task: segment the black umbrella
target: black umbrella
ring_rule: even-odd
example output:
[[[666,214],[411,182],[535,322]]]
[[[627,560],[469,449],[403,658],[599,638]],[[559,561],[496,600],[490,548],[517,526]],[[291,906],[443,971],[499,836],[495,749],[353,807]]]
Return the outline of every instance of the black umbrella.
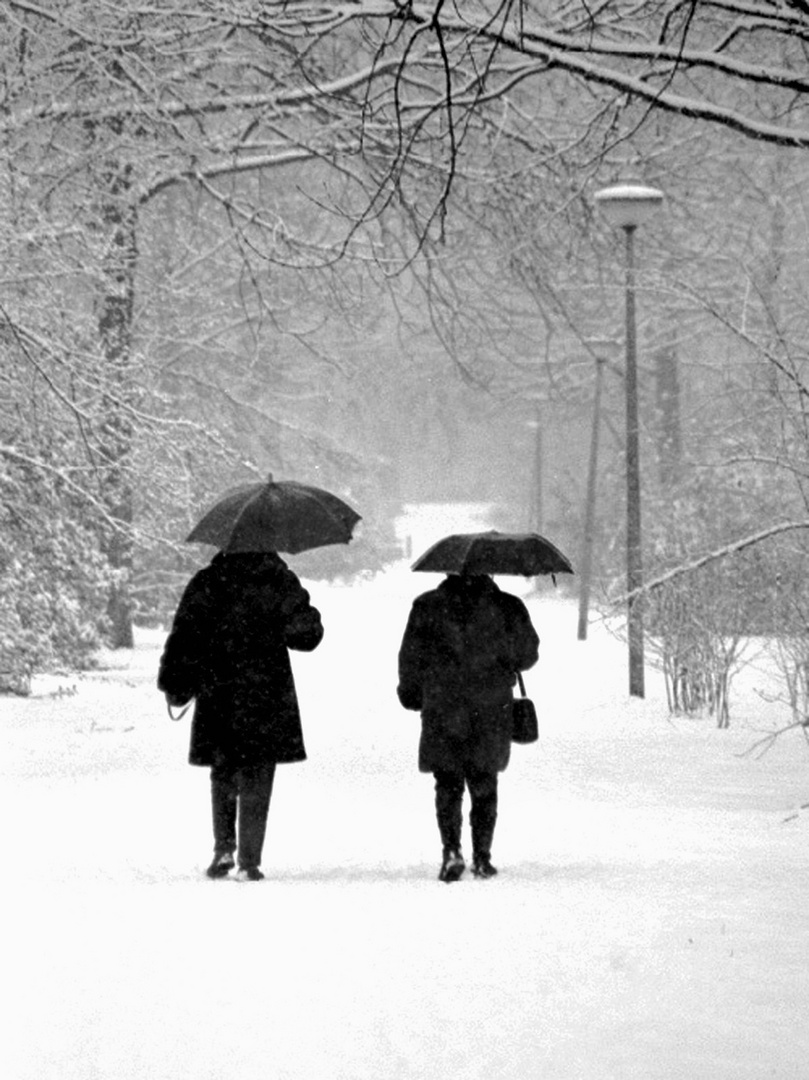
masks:
[[[563,573],[573,573],[572,565],[565,555],[550,541],[536,533],[512,534],[492,530],[485,532],[449,535],[430,547],[412,566],[412,570],[465,574],[507,574],[527,576]]]
[[[228,553],[265,552],[282,552],[294,554],[314,548],[351,541],[353,528],[362,517],[334,494],[318,488],[292,481],[276,481],[270,476],[268,481],[243,485],[224,494],[205,514],[187,537],[185,541],[210,544]]]

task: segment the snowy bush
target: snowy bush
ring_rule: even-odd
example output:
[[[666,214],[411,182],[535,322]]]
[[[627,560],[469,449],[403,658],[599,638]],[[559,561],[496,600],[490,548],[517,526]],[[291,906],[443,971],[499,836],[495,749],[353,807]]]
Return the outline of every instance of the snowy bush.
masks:
[[[779,632],[777,576],[780,565],[792,575],[798,568],[780,545],[767,542],[732,551],[732,541],[756,530],[757,523],[749,517],[747,505],[737,501],[736,487],[719,495],[696,484],[690,489],[683,489],[653,521],[650,535],[655,565],[650,580],[674,570],[676,575],[651,589],[645,600],[650,655],[656,658],[664,674],[669,707],[673,714],[714,715],[720,729],[730,725],[730,684],[751,650],[751,639]],[[696,553],[716,552],[716,557],[690,567]]]
[[[779,698],[789,706],[793,723],[802,724],[809,718],[809,593],[805,574],[807,535],[798,534],[782,540],[778,547],[779,559],[773,575],[774,595],[772,629],[767,642],[767,651],[774,661],[780,684]]]
[[[781,535],[751,537],[745,545],[717,550],[714,557],[673,577],[651,589],[648,601],[648,624],[652,653],[656,653],[665,676],[671,712],[698,713],[705,710],[716,715],[720,727],[729,725],[729,684],[754,642],[760,640],[773,657],[782,682],[781,698],[790,704],[794,719],[801,721],[809,714],[809,590],[805,576],[808,540],[805,529],[795,529]]]
[[[6,509],[4,527],[0,532],[0,692],[23,694],[29,693],[33,673],[60,668],[80,669],[91,665],[93,655],[104,641],[107,595],[110,575],[94,534],[80,522],[70,518],[50,517],[41,505],[22,522]]]
[[[741,665],[747,639],[742,636],[734,603],[738,595],[725,575],[712,566],[677,579],[653,591],[649,604],[650,651],[657,656],[663,671],[670,711],[676,714],[698,715],[705,713],[715,716],[718,728],[728,727],[730,722],[729,692],[732,678]]]

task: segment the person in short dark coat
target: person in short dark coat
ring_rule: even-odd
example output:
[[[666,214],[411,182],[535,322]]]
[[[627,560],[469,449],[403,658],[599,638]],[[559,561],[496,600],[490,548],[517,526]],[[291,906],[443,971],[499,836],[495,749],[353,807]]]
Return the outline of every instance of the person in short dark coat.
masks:
[[[511,745],[511,708],[516,672],[530,668],[537,660],[539,640],[523,601],[499,588],[489,576],[449,575],[438,587],[415,598],[399,651],[398,697],[404,708],[421,711],[422,726],[418,757],[419,771],[434,773],[436,814],[443,850],[440,880],[457,881],[466,867],[461,852],[462,803],[465,786],[469,786],[474,875],[488,878],[497,872],[491,863],[491,847],[497,815],[498,773],[508,767]]]
[[[206,873],[213,878],[225,877],[235,864],[237,845],[240,876],[255,881],[264,876],[259,869],[276,765],[283,762],[299,762],[306,758],[300,715],[288,649],[311,651],[321,642],[323,631],[320,615],[296,575],[277,554],[219,554],[190,580],[182,596],[160,661],[158,684],[172,707],[180,707],[195,699],[189,754],[190,764],[210,767],[215,858]]]

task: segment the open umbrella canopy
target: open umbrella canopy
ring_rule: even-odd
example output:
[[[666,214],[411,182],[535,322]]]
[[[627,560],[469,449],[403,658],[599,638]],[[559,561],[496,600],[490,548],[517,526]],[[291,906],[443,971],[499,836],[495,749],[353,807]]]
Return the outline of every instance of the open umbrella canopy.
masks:
[[[337,496],[322,489],[292,481],[276,481],[270,476],[268,481],[243,485],[227,492],[205,513],[185,541],[210,544],[227,553],[268,552],[298,553],[315,548],[351,541],[354,526],[361,520],[361,516]]]
[[[504,533],[492,530],[485,532],[448,535],[430,547],[412,566],[413,571],[422,571],[467,574],[507,574],[529,576],[574,572],[569,559],[552,543],[537,533]]]

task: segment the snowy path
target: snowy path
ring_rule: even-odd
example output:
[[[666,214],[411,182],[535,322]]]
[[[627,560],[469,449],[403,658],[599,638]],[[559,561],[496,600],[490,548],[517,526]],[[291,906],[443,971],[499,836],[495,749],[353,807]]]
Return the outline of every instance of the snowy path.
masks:
[[[742,755],[762,727],[787,719],[759,700],[753,671],[729,732],[717,732],[708,721],[670,723],[655,675],[646,702],[627,701],[623,648],[596,627],[588,643],[575,642],[575,609],[551,595],[529,602],[543,642],[540,663],[527,679],[541,715],[541,745],[517,748],[503,781],[495,855],[502,874],[492,882],[439,883],[430,781],[415,771],[416,716],[402,711],[395,700],[395,655],[412,595],[431,582],[395,574],[357,589],[310,587],[328,628],[321,650],[295,659],[310,761],[279,770],[265,854],[265,883],[207,882],[202,873],[210,852],[207,773],[185,765],[189,720],[172,725],[153,686],[160,636],[143,634],[138,648],[92,676],[70,680],[77,693],[50,697],[48,682],[28,701],[1,699],[3,819],[14,824],[4,846],[6,1006],[0,1069],[11,1080],[221,1080],[438,1080],[754,1080],[809,1076],[807,1024],[809,940],[809,820],[782,821],[809,794],[809,754],[801,737],[784,738],[761,760]]]

